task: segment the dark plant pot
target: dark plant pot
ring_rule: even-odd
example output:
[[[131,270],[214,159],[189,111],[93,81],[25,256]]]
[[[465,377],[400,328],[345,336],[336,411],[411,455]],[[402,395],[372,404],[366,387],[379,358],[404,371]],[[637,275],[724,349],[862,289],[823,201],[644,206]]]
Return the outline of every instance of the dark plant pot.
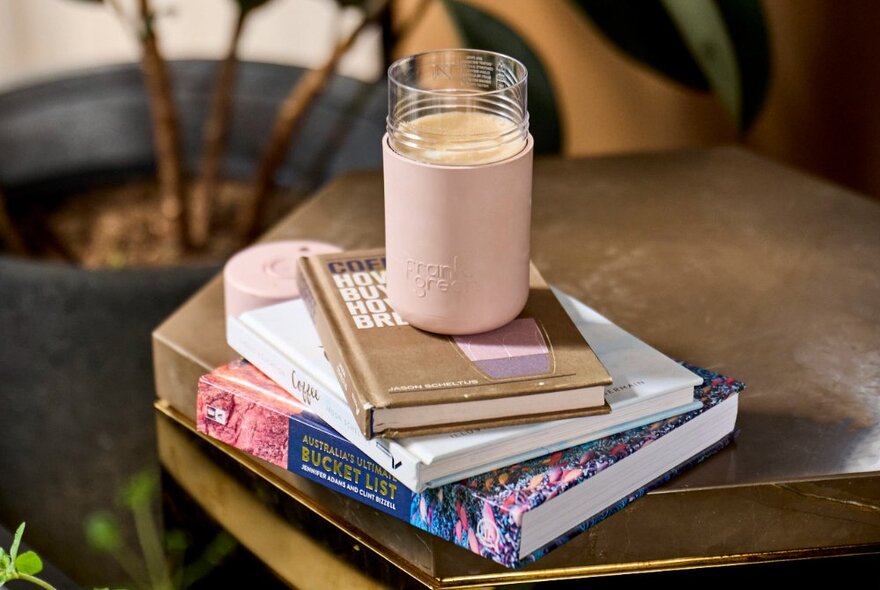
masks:
[[[116,566],[85,548],[82,523],[89,512],[113,507],[122,483],[135,471],[155,464],[150,331],[219,268],[215,266],[97,271],[0,255],[0,422],[0,523],[10,530],[26,520],[28,542],[82,584],[106,585],[120,580]],[[0,94],[0,180],[13,204],[22,199],[43,199],[151,173],[153,160],[148,108],[137,65],[106,67]],[[344,170],[379,167],[385,105],[383,85],[367,86],[349,79],[335,78],[308,116],[277,179],[281,185],[308,190]],[[239,70],[234,121],[225,164],[226,176],[247,179],[260,156],[278,105],[302,71],[297,68],[244,62]],[[185,136],[188,166],[196,161],[202,122],[217,62],[189,61],[173,63],[173,78]]]

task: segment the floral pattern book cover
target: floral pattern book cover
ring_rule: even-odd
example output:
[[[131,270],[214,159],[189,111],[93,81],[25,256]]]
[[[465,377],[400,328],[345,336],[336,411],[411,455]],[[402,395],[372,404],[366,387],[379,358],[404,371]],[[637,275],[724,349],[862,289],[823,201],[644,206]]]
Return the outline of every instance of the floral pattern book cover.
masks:
[[[571,528],[558,538],[526,556],[519,556],[523,514],[574,488],[743,390],[743,383],[700,368],[687,366],[705,381],[694,390],[702,408],[601,439],[419,493],[411,492],[277,385],[243,359],[214,370],[200,379],[197,406],[197,425],[200,432],[299,475],[308,478],[509,568],[525,566],[686,469],[724,447],[732,438],[732,433],[705,449],[696,449],[692,457],[646,486],[636,489],[584,522],[571,522]]]

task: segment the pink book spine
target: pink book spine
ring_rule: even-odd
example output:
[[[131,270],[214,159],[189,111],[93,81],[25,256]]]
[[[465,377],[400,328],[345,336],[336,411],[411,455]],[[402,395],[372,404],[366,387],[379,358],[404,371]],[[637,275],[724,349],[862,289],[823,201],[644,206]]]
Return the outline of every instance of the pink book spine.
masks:
[[[251,365],[238,361],[204,376],[199,380],[197,402],[197,428],[200,432],[285,469],[288,465],[290,416],[303,412],[302,406],[291,397],[289,401],[268,394],[264,389],[274,390],[278,387]],[[245,378],[241,377],[242,371],[246,372]]]

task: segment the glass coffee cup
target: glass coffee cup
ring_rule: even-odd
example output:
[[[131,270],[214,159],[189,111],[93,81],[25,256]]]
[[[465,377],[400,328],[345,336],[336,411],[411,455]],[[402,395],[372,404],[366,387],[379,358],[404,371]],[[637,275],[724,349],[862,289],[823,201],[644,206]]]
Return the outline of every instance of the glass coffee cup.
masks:
[[[389,112],[383,146],[387,280],[388,296],[396,311],[413,326],[441,334],[472,334],[495,329],[513,320],[521,311],[528,297],[533,140],[528,129],[526,69],[519,61],[498,53],[466,49],[431,51],[397,60],[389,69]]]

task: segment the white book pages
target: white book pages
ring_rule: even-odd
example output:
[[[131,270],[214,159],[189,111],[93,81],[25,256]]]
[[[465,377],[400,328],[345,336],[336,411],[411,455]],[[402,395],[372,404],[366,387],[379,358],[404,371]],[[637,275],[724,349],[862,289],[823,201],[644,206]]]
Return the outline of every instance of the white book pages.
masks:
[[[514,426],[389,440],[379,439],[368,440],[353,433],[356,428],[340,428],[339,402],[345,403],[344,394],[327,360],[305,304],[299,299],[244,313],[229,325],[239,332],[245,329],[253,334],[238,334],[230,345],[283,387],[295,394],[296,373],[320,389],[320,394],[336,397],[334,417],[323,415],[321,407],[315,406],[315,412],[385,468],[393,456],[390,472],[415,491],[448,481],[451,476],[462,477],[577,444],[688,410],[693,401],[693,387],[702,383],[699,377],[679,364],[620,328],[590,308],[558,290],[553,291],[613,378],[613,384],[606,388],[606,399],[613,410],[608,414]],[[279,357],[287,360],[287,366],[264,368],[268,357],[277,366]],[[400,476],[404,472],[414,475],[414,482]],[[260,346],[273,348],[271,352],[257,350]]]

